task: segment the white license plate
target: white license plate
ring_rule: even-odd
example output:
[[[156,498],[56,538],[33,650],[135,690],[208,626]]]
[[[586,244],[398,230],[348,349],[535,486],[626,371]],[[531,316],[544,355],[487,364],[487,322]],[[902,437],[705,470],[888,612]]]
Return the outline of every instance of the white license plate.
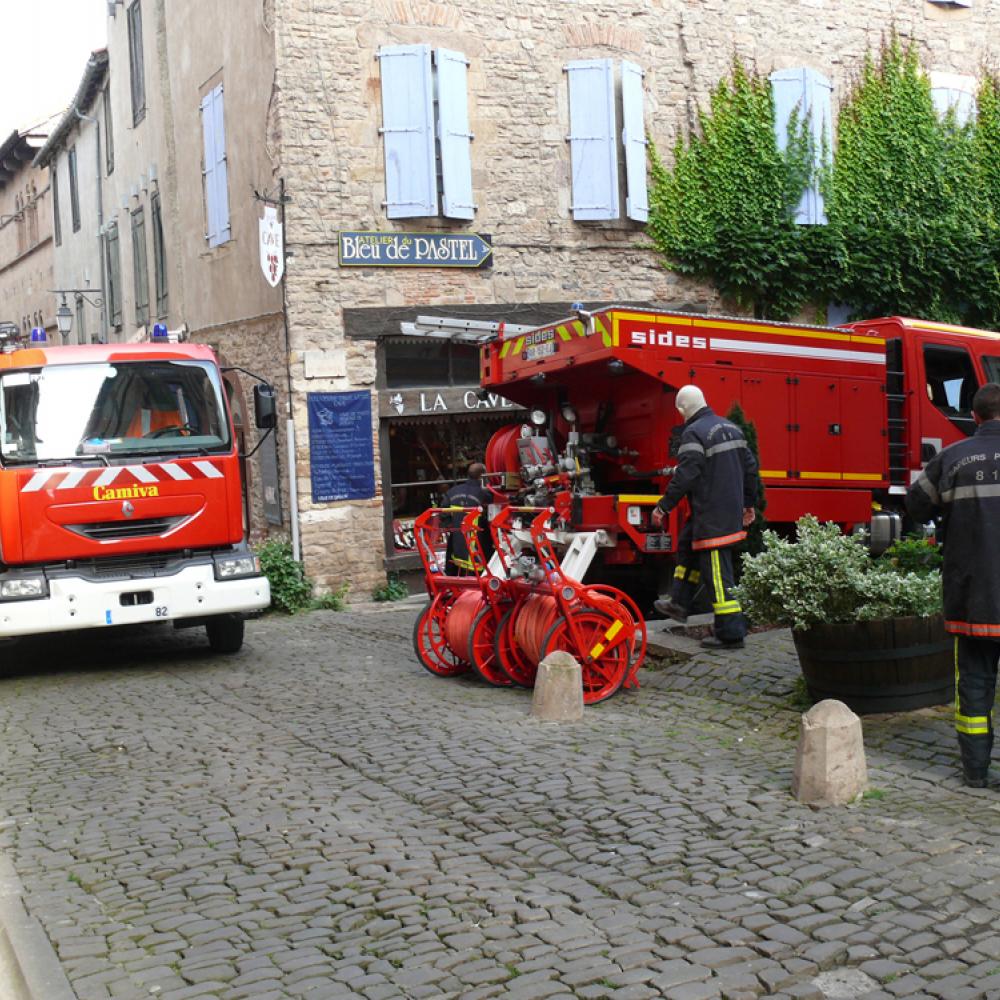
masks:
[[[556,351],[556,344],[554,340],[543,343],[529,346],[526,351],[526,359],[530,361],[553,355]]]

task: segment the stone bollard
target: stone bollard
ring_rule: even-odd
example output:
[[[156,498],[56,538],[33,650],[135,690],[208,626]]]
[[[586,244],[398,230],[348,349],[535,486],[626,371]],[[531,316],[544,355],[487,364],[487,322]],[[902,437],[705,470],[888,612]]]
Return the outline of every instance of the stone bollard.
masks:
[[[860,719],[842,702],[828,698],[816,704],[801,719],[801,727],[792,782],[792,794],[805,805],[822,806],[845,804],[852,801],[866,789],[867,771]]]
[[[544,721],[577,721],[583,718],[582,668],[570,653],[563,651],[555,651],[544,658],[539,665],[535,681],[531,712],[532,716]]]

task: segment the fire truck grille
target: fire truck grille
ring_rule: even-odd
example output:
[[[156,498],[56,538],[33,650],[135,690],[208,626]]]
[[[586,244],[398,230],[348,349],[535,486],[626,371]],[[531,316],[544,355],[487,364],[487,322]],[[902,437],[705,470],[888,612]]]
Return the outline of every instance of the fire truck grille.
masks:
[[[88,579],[128,579],[169,574],[178,570],[184,563],[179,553],[164,553],[154,555],[148,554],[129,556],[108,557],[99,559],[74,561],[72,572]]]
[[[184,516],[175,516],[124,521],[98,522],[66,526],[71,530],[94,541],[109,541],[163,535],[174,528],[184,520]]]

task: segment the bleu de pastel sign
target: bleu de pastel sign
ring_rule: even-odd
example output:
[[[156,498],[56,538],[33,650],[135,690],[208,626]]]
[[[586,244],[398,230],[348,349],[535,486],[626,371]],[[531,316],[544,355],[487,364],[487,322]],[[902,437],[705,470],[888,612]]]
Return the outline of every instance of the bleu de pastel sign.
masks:
[[[439,267],[477,269],[492,266],[491,236],[469,233],[420,233],[400,232],[348,231],[339,233],[339,257],[341,266],[382,267]]]

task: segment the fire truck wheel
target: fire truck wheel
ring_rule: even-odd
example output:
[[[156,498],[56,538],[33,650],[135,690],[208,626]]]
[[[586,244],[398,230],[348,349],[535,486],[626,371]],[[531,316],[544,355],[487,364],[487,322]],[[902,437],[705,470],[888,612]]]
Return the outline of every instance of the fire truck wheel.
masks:
[[[206,630],[210,646],[213,651],[219,653],[235,653],[241,649],[244,639],[245,622],[241,615],[232,614],[214,616],[206,622]]]

